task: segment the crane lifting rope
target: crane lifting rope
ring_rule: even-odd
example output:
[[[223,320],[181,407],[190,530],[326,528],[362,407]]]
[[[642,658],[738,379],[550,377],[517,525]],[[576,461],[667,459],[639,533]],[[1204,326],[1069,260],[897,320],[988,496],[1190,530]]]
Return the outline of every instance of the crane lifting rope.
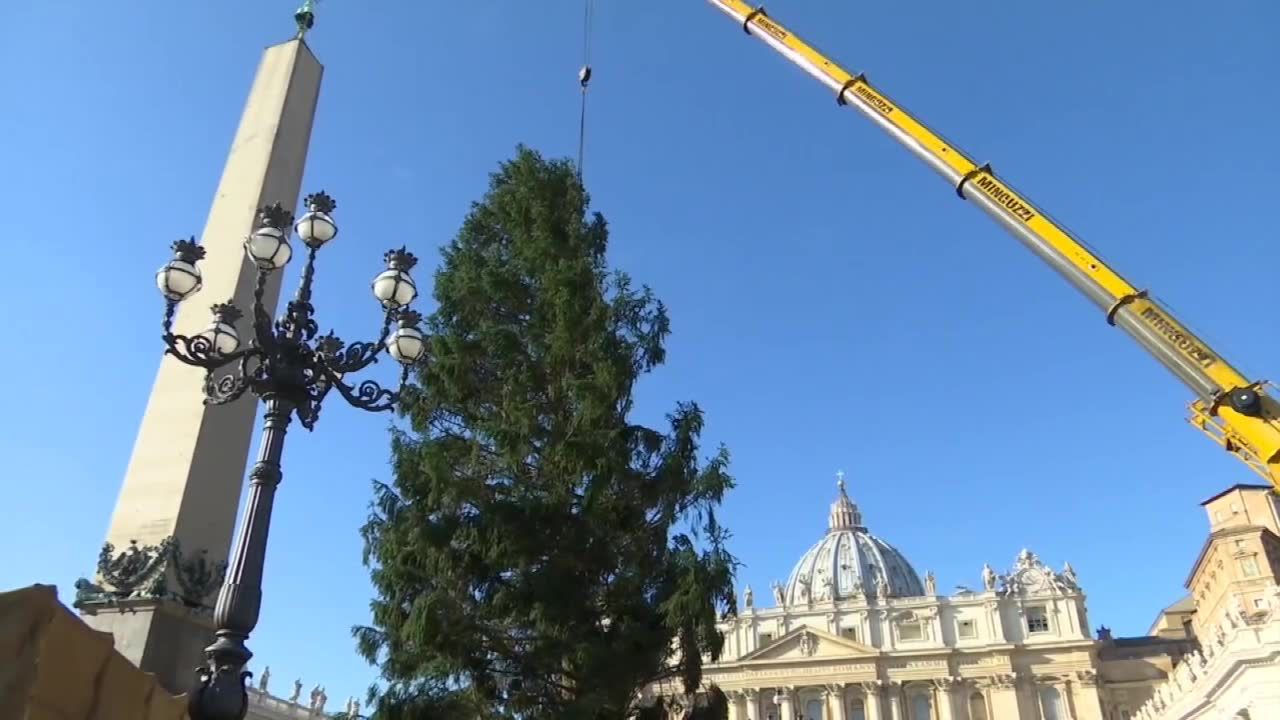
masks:
[[[1190,405],[1189,422],[1280,489],[1280,402],[1267,392],[1269,383],[1249,380],[1143,291],[1128,282],[1064,228],[995,174],[990,164],[980,166],[901,107],[861,75],[848,72],[768,16],[763,7],[753,8],[740,0],[708,0],[738,23],[747,34],[758,38],[834,92],[837,105],[857,110],[944,178],[961,198],[970,201],[1035,253],[1103,311],[1108,323],[1123,330],[1193,391],[1197,397]]]
[[[594,10],[594,0],[584,0],[583,40],[583,63],[578,74],[578,78],[581,90],[580,115],[578,139],[577,169],[580,181],[582,181],[584,158],[586,124],[586,110],[588,89],[592,74],[591,59],[591,49],[592,29]]]

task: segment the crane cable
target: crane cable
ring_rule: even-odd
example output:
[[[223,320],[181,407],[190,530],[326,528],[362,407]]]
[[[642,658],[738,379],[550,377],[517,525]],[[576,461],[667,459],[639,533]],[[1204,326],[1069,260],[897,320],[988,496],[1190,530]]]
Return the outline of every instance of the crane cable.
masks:
[[[583,174],[586,121],[587,92],[592,73],[590,62],[591,46],[591,33],[594,10],[594,0],[584,0],[583,46],[583,64],[578,74],[581,91],[580,120],[579,127],[577,169],[580,182]]]

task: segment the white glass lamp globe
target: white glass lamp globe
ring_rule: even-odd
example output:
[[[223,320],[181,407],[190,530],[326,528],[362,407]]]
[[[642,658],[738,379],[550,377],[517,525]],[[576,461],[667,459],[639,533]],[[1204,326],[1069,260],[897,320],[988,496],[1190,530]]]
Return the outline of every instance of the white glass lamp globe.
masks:
[[[387,264],[387,269],[378,275],[373,282],[372,287],[373,293],[380,303],[389,311],[402,309],[411,303],[417,296],[416,284],[409,272],[416,264],[417,258],[404,247],[397,250],[391,250],[384,254],[384,260]]]
[[[157,286],[166,299],[172,302],[179,302],[194,294],[202,288],[202,276],[197,266],[193,263],[174,258],[156,273],[156,280]]]
[[[211,355],[227,355],[234,352],[239,348],[240,340],[237,332],[233,325],[216,318],[207,328],[197,336],[208,340]]]
[[[331,216],[337,205],[333,198],[321,191],[308,195],[303,201],[308,210],[298,221],[294,228],[298,235],[309,248],[317,250],[336,236],[338,229]]]
[[[417,288],[410,274],[406,271],[398,269],[389,269],[377,275],[372,286],[374,295],[385,309],[397,309],[408,305],[417,297]]]
[[[386,343],[389,354],[398,362],[404,365],[411,365],[419,361],[425,354],[425,339],[420,330],[412,326],[400,325],[388,339]]]
[[[312,210],[303,215],[301,219],[295,224],[295,230],[304,243],[309,247],[317,249],[335,237],[337,233],[336,225],[328,214],[316,210]]]
[[[192,239],[181,239],[170,245],[175,254],[172,259],[156,273],[156,283],[159,290],[170,303],[177,303],[198,292],[202,286],[202,276],[197,264],[205,255],[205,250]]]
[[[254,231],[245,241],[245,250],[250,259],[263,271],[272,271],[282,268],[291,258],[292,250],[285,233],[277,228],[269,226],[263,226]]]

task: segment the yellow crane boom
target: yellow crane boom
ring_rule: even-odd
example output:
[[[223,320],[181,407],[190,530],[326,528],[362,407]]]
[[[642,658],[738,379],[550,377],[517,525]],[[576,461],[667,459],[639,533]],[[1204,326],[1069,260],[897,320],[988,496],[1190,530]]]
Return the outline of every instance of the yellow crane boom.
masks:
[[[1189,421],[1280,489],[1280,404],[1268,391],[1269,383],[1250,381],[1173,317],[1171,313],[1116,272],[1006,182],[997,177],[989,165],[980,166],[912,116],[860,74],[851,74],[768,16],[763,7],[754,8],[739,0],[708,0],[713,5],[738,22],[746,33],[757,37],[834,92],[838,104],[860,112],[947,180],[961,198],[971,201],[1013,235],[1104,311],[1107,322],[1123,330],[1196,393]]]

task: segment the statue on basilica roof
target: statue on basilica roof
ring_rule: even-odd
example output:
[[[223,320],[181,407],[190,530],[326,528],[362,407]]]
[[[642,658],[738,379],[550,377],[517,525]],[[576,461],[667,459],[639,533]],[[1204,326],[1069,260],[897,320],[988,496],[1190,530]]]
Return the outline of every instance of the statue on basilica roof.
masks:
[[[1064,562],[1064,566],[1061,575],[1071,589],[1074,589],[1078,588],[1078,579],[1074,570],[1074,569],[1069,562]]]
[[[997,576],[993,568],[988,563],[984,563],[982,575],[984,589],[988,591],[996,590]]]

